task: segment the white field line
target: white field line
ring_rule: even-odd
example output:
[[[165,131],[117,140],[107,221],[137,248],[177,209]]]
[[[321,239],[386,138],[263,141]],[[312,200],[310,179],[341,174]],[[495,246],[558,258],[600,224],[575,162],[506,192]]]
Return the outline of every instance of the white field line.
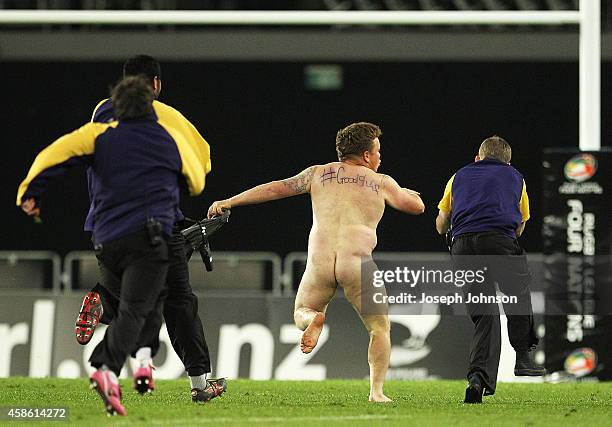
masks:
[[[243,424],[252,423],[278,423],[298,422],[353,421],[371,421],[401,419],[409,419],[411,415],[374,415],[320,416],[274,417],[224,417],[206,416],[204,413],[201,418],[154,420],[148,421],[147,424],[158,425],[180,425],[222,423],[239,423]],[[118,417],[112,417],[113,425],[131,425],[129,414],[125,422]]]

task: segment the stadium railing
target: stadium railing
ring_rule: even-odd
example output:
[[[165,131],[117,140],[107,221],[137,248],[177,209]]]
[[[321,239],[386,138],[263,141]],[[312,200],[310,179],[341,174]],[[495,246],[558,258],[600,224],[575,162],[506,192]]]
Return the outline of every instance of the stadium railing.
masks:
[[[237,289],[257,292],[263,290],[272,290],[274,295],[282,295],[282,263],[281,258],[278,254],[271,252],[213,252],[214,269],[210,272],[206,271],[205,267],[197,253],[193,255],[189,264],[191,286],[196,290],[201,289],[212,290]]]
[[[189,264],[189,270],[191,285],[195,291],[218,292],[239,290],[243,293],[257,293],[270,291],[276,296],[292,296],[297,289],[306,264],[307,252],[290,252],[282,259],[278,254],[271,252],[221,252],[213,252],[214,268],[213,272],[207,272],[198,254],[193,255]],[[65,256],[63,262],[57,253],[50,251],[0,251],[0,290],[50,289],[55,293],[76,291],[93,287],[99,280],[97,261],[93,251],[72,251]],[[374,259],[381,262],[439,263],[449,260],[449,254],[441,252],[375,252]],[[528,260],[533,278],[533,283],[538,284],[544,283],[544,256],[540,253],[529,253]],[[535,312],[543,312],[543,294],[536,285],[537,290],[531,293]]]
[[[208,273],[198,253],[194,253],[189,264],[190,281],[194,290],[213,290],[238,289],[244,292],[259,292],[270,289],[276,296],[281,294],[282,263],[279,255],[271,252],[213,252],[214,270]],[[93,287],[99,279],[97,261],[93,251],[74,251],[67,254],[64,261],[62,278],[66,292],[78,289],[87,289]]]
[[[61,292],[61,259],[59,255],[50,251],[0,251],[0,289],[7,290],[38,289],[50,289],[55,293]]]

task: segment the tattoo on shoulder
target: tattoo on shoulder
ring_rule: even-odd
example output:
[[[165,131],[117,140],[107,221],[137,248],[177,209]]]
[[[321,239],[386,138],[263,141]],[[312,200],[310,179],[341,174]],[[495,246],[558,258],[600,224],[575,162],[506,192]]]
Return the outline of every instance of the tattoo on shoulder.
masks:
[[[299,174],[291,178],[283,180],[283,183],[285,187],[290,189],[296,193],[296,194],[300,194],[308,191],[315,171],[315,166],[311,166],[303,171]]]

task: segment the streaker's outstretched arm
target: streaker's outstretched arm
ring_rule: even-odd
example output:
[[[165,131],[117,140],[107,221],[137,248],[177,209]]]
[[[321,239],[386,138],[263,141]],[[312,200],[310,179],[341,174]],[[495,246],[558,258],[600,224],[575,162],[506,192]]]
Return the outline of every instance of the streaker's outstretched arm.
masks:
[[[385,191],[385,201],[392,207],[405,213],[416,215],[422,214],[424,212],[425,208],[424,204],[420,197],[420,193],[410,189],[400,187],[398,183],[391,177],[387,175],[383,175],[383,183]]]
[[[208,218],[222,214],[224,209],[230,209],[239,206],[262,203],[306,193],[310,192],[312,177],[313,177],[316,166],[312,166],[307,168],[295,176],[287,179],[274,181],[256,186],[228,199],[213,202],[208,211]]]

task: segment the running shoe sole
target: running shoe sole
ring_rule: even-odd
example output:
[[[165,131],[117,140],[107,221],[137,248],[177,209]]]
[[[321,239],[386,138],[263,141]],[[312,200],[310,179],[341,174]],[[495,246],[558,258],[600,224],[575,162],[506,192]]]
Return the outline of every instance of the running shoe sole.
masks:
[[[99,293],[95,292],[88,292],[84,298],[82,304],[79,314],[75,323],[75,336],[78,343],[82,345],[86,345],[90,342],[99,323],[103,312],[101,300]]]

